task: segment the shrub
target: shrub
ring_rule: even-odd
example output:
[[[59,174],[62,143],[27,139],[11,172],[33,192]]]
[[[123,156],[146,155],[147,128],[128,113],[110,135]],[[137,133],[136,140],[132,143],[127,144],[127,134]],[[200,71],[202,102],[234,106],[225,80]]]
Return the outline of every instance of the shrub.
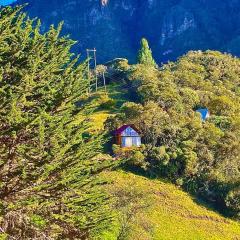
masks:
[[[239,218],[240,216],[240,187],[237,187],[239,188],[233,190],[229,192],[225,199],[226,206],[230,208],[233,212],[238,214]]]
[[[99,96],[99,105],[100,103],[99,107],[103,109],[111,109],[115,107],[116,105],[116,100],[111,98],[106,94],[105,93],[100,95]]]
[[[130,154],[129,158],[128,159],[128,165],[133,166],[139,167],[145,170],[147,169],[148,164],[146,160],[145,161],[145,157],[141,151],[137,150],[133,150]]]

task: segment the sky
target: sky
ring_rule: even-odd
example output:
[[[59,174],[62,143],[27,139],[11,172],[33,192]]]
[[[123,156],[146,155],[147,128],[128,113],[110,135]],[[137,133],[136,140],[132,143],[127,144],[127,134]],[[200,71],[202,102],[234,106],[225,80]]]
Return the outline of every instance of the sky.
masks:
[[[7,5],[12,3],[16,1],[17,0],[0,0],[0,5],[6,6]]]

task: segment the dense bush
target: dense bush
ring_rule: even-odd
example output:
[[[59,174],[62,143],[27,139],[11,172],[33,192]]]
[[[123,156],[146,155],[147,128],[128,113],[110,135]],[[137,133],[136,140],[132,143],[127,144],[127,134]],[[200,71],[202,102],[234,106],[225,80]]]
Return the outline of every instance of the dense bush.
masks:
[[[108,96],[107,94],[103,93],[104,94],[100,94],[99,97],[98,102],[99,100],[99,108],[105,109],[108,110],[113,109],[116,105],[116,100],[113,99]]]
[[[229,207],[232,211],[237,213],[240,218],[240,187],[239,187],[237,188],[236,189],[229,192],[226,197],[226,203],[227,207]]]
[[[147,162],[145,157],[143,153],[146,146],[142,145],[138,148],[138,147],[125,148],[121,148],[119,145],[113,144],[113,145],[112,149],[114,154],[117,159],[121,159],[122,164],[125,166],[137,168],[146,170],[148,166],[148,162]]]

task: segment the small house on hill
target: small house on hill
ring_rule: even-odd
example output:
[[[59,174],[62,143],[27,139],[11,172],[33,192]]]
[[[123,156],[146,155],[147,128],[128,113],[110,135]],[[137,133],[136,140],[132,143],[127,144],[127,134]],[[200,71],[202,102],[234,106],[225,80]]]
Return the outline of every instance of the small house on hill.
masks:
[[[141,144],[141,140],[140,131],[133,125],[124,125],[122,126],[116,130],[114,134],[115,134],[116,144],[120,145],[122,148],[127,147],[139,147]]]
[[[200,113],[202,120],[205,121],[210,117],[210,113],[208,109],[206,108],[199,108],[201,109],[197,109],[196,112]]]

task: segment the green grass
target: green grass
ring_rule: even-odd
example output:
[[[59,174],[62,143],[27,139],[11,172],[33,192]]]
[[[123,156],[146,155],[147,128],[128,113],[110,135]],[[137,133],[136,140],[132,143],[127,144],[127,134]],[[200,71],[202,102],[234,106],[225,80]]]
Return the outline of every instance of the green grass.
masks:
[[[88,118],[88,122],[93,126],[90,129],[94,132],[98,132],[104,128],[104,124],[108,117],[113,116],[117,113],[118,113],[120,108],[124,103],[128,101],[129,97],[128,95],[128,91],[123,89],[121,85],[117,84],[112,84],[107,86],[107,90],[109,98],[113,99],[116,103],[114,107],[107,109],[102,108],[102,109],[98,108],[99,104],[101,104],[101,100],[100,95],[104,95],[104,90],[101,90],[96,93],[92,93],[91,97],[91,101],[89,103],[89,108],[96,108],[91,114],[81,115],[77,115],[76,118],[76,122],[77,124],[81,123],[84,119]]]
[[[188,194],[179,189],[175,185],[158,180],[152,180],[130,173],[119,171],[105,172],[103,177],[112,182],[107,186],[107,191],[114,196],[116,201],[123,201],[126,192],[131,193],[132,197],[136,194],[136,199],[138,198],[139,203],[129,201],[125,204],[135,204],[134,207],[140,205],[145,206],[133,218],[130,222],[130,235],[129,239],[134,240],[192,240],[236,240],[240,239],[240,223],[224,217],[216,212],[196,203],[194,199]],[[116,237],[113,232],[108,239],[114,240]],[[125,210],[119,209],[117,213],[120,216]]]
[[[109,97],[115,100],[116,100],[116,105],[115,112],[119,110],[118,109],[126,102],[129,101],[130,97],[130,94],[128,90],[123,88],[122,85],[118,84],[110,84],[112,85],[108,85],[107,91],[108,90]]]

